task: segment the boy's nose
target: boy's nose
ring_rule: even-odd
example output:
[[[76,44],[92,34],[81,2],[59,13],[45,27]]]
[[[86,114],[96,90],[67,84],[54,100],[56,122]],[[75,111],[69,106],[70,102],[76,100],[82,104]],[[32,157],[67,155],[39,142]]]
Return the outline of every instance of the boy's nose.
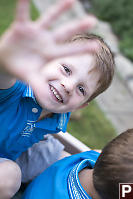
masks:
[[[66,84],[62,83],[61,82],[61,86],[64,88],[65,92],[69,95],[72,95],[73,89],[74,87],[71,85]]]

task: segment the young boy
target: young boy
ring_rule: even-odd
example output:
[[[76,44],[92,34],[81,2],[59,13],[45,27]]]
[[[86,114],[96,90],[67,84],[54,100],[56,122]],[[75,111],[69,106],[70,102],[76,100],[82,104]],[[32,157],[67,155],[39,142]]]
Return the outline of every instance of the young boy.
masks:
[[[50,29],[51,24],[57,17],[71,6],[73,0],[62,1],[45,15],[35,22],[30,21],[28,8],[29,4],[28,0],[19,0],[15,22],[11,26],[5,34],[1,37],[0,44],[0,131],[1,135],[0,142],[0,189],[3,193],[2,199],[6,198],[10,198],[13,193],[17,190],[20,185],[21,172],[17,166],[12,160],[17,162],[22,171],[22,182],[30,180],[43,170],[50,164],[58,159],[63,147],[52,138],[43,137],[47,134],[57,133],[61,131],[65,132],[71,111],[87,106],[90,101],[107,88],[110,84],[113,76],[114,68],[114,63],[112,54],[106,44],[99,38],[95,36],[80,35],[76,36],[71,39],[74,34],[78,31],[82,31],[94,25],[95,21],[94,17],[90,17],[79,23],[75,23],[53,30]],[[51,145],[45,147],[52,139],[52,153],[51,150]],[[47,164],[47,159],[55,158],[51,162]],[[5,186],[3,189],[3,179],[5,180]],[[16,82],[16,78],[22,80]],[[65,41],[70,39],[70,43]],[[29,148],[34,144],[33,148]],[[64,58],[58,58],[64,56]],[[38,141],[46,139],[40,142]]]
[[[106,145],[99,157],[99,153],[95,151],[89,151],[70,156],[58,161],[51,166],[47,169],[31,183],[25,192],[22,199],[41,199],[45,198],[50,199],[78,199],[92,199],[90,198],[99,199],[119,199],[119,183],[133,183],[133,174],[132,170],[133,166],[133,128],[123,133],[118,136]]]

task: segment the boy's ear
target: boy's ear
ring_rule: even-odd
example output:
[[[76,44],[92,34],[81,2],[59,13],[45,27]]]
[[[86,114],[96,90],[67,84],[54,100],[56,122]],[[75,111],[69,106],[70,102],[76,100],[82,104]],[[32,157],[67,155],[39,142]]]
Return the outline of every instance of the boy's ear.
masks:
[[[84,107],[88,106],[89,103],[85,103],[78,107],[78,109],[86,108]]]

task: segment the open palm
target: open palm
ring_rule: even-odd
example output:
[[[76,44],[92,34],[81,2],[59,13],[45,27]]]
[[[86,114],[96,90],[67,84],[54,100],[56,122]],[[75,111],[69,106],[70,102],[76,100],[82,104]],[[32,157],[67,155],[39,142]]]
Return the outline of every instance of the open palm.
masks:
[[[48,10],[47,13],[34,22],[30,19],[29,6],[29,0],[18,0],[15,20],[5,34],[1,37],[0,44],[0,60],[1,64],[6,70],[10,74],[15,77],[31,84],[35,85],[39,88],[39,85],[41,85],[41,80],[40,69],[48,62],[56,58],[63,56],[75,54],[82,53],[93,50],[95,48],[95,44],[87,45],[83,44],[79,46],[78,44],[64,44],[64,41],[68,39],[76,33],[85,31],[85,30],[94,26],[96,21],[94,17],[90,16],[85,19],[81,21],[75,21],[65,25],[63,25],[57,29],[51,29],[50,27],[55,20],[63,13],[69,9],[73,4],[75,0],[67,0],[61,1]]]

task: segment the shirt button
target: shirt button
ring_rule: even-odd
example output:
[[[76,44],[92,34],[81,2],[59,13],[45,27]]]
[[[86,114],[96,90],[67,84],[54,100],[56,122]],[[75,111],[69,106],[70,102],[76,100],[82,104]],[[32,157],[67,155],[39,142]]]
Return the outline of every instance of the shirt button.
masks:
[[[32,108],[32,112],[35,113],[39,112],[38,111],[38,109],[36,108]]]

